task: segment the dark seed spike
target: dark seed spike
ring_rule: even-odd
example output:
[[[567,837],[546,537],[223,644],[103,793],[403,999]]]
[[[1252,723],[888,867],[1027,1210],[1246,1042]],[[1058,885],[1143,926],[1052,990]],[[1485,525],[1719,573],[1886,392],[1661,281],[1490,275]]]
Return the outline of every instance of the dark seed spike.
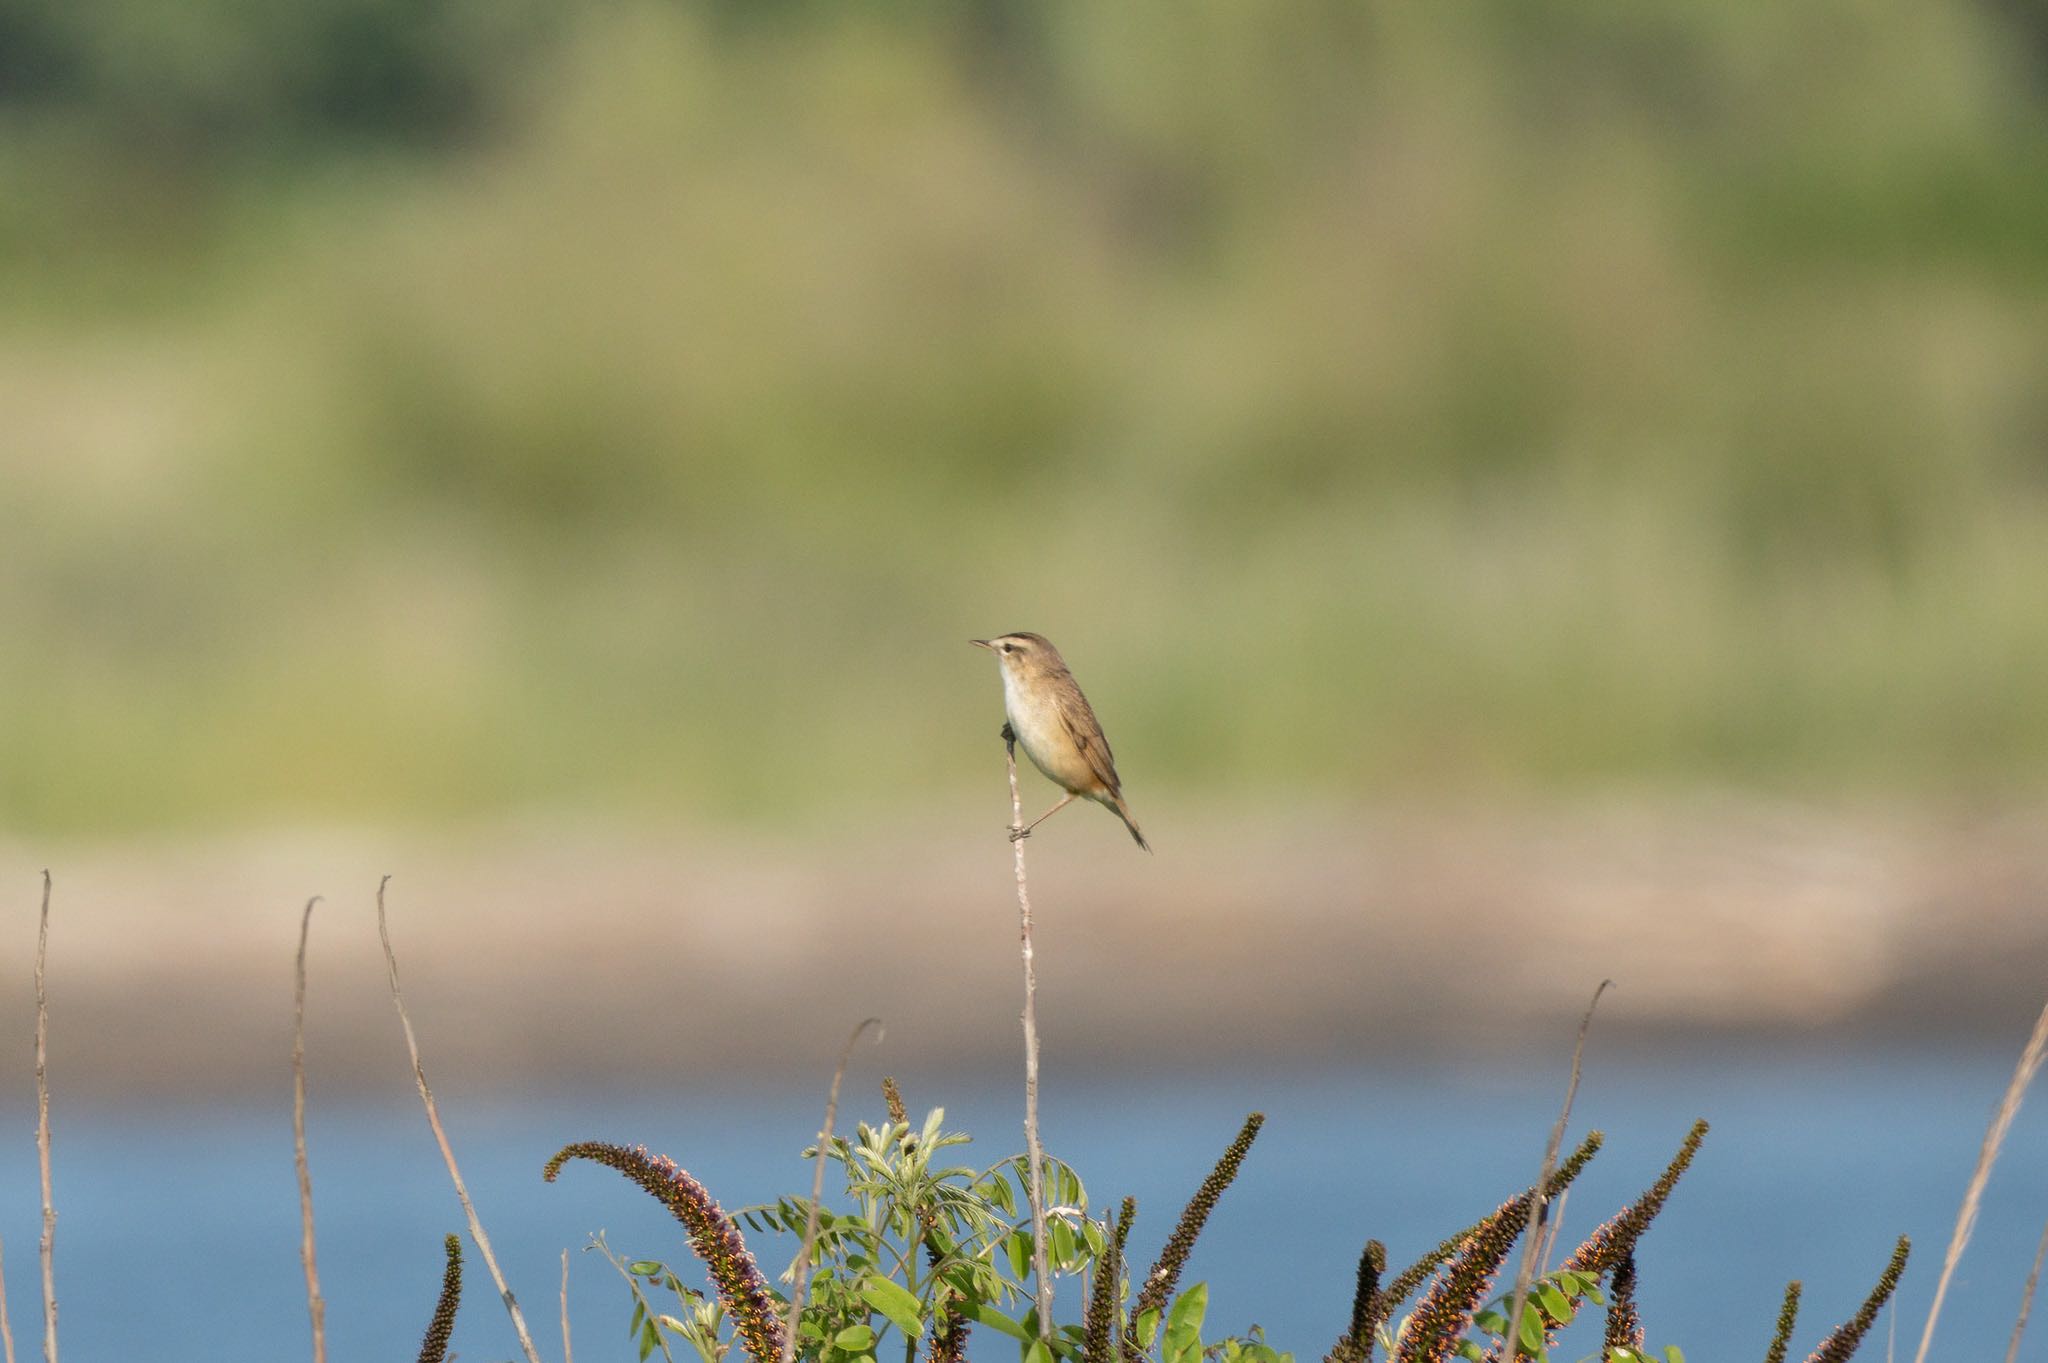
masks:
[[[1791,1280],[1787,1286],[1776,1329],[1765,1363],[1784,1363],[1791,1335],[1796,1321],[1802,1290],[1801,1280]]]
[[[1895,1291],[1910,1253],[1910,1239],[1901,1235],[1886,1269],[1856,1315],[1828,1335],[1808,1358],[1807,1363],[1845,1363],[1852,1356],[1875,1321],[1876,1316]]]
[[[1264,1121],[1263,1113],[1250,1113],[1240,1131],[1188,1203],[1152,1270],[1148,1274],[1129,1315],[1132,1326],[1146,1310],[1165,1308],[1195,1242],[1219,1197],[1234,1179]]]
[[[443,1285],[436,1307],[426,1331],[418,1357],[419,1363],[444,1363],[461,1296],[462,1278],[462,1257],[461,1242],[456,1235],[450,1234],[444,1239],[445,1265]]]

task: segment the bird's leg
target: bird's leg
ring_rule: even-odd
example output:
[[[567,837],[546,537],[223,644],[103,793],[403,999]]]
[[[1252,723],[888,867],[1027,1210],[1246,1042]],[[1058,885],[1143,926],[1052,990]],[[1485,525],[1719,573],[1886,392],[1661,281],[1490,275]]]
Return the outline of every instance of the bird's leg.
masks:
[[[1029,836],[1033,829],[1078,797],[1075,793],[1068,793],[1060,801],[1030,824],[1020,829],[1012,829],[1010,840],[1014,842]]]

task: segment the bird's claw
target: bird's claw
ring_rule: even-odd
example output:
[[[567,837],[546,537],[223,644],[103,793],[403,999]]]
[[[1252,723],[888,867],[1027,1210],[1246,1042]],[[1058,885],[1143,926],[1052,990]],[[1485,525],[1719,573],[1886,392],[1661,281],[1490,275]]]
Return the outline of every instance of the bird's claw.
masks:
[[[1018,842],[1030,836],[1031,830],[1027,827],[1012,825],[1009,829],[1009,840],[1013,843]]]

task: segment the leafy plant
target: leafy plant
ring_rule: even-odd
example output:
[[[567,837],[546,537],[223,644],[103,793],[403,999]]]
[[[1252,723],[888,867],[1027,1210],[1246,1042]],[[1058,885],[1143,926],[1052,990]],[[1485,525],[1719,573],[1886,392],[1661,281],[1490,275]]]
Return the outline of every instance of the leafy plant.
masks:
[[[657,1351],[674,1363],[673,1339],[687,1342],[701,1363],[723,1363],[737,1346],[756,1363],[778,1363],[789,1302],[760,1278],[739,1230],[796,1236],[813,1272],[788,1348],[802,1363],[873,1363],[898,1353],[908,1363],[960,1363],[970,1329],[982,1325],[1017,1342],[1021,1363],[1295,1363],[1257,1328],[1211,1340],[1203,1335],[1210,1298],[1206,1282],[1178,1288],[1180,1274],[1214,1204],[1234,1178],[1264,1119],[1254,1113],[1195,1192],[1150,1271],[1134,1277],[1124,1257],[1137,1207],[1126,1197],[1115,1215],[1090,1215],[1086,1189],[1072,1167],[1048,1157],[1044,1168],[1052,1273],[1086,1280],[1084,1318],[1041,1335],[1033,1292],[1027,1168],[1019,1156],[984,1167],[957,1161],[970,1137],[945,1128],[942,1108],[913,1128],[892,1085],[889,1120],[828,1139],[824,1153],[843,1175],[841,1207],[818,1206],[815,1234],[803,1243],[813,1210],[809,1198],[785,1197],[726,1217],[687,1173],[659,1158],[596,1143],[567,1148],[548,1167],[580,1155],[615,1165],[678,1211],[711,1271],[713,1295],[691,1287],[660,1259],[622,1259],[597,1237],[593,1242],[631,1285],[630,1331],[644,1361]],[[1488,1291],[1528,1223],[1539,1189],[1526,1189],[1389,1279],[1384,1245],[1370,1240],[1361,1259],[1349,1326],[1324,1363],[1446,1363],[1455,1357],[1478,1363],[1549,1362],[1560,1336],[1592,1307],[1605,1309],[1600,1363],[1686,1363],[1678,1346],[1649,1347],[1636,1306],[1637,1246],[1699,1151],[1707,1126],[1696,1122],[1659,1178],[1532,1283],[1519,1320],[1510,1322],[1508,1298]],[[1898,1283],[1908,1248],[1904,1239],[1857,1316],[1824,1339],[1814,1358],[1845,1363]],[[1546,1203],[1568,1188],[1602,1145],[1594,1131],[1557,1168],[1539,1192]],[[1796,1298],[1788,1298],[1770,1356],[1782,1359]],[[1395,1311],[1419,1292],[1414,1308],[1396,1322]]]

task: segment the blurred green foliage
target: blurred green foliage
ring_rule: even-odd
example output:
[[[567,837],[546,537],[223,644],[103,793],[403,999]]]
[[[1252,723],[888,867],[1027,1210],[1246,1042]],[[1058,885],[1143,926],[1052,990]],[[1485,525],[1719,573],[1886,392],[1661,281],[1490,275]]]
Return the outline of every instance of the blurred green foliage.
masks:
[[[824,5],[146,4],[0,0],[0,638],[0,822],[17,828],[118,829],[252,819],[434,817],[573,805],[628,812],[847,818],[988,783],[999,716],[996,679],[967,637],[1034,628],[1060,642],[1107,723],[1139,810],[1153,791],[1341,799],[1598,783],[1724,781],[1882,793],[2038,792],[2048,745],[2048,49],[2039,5],[1942,1],[1467,4]]]

